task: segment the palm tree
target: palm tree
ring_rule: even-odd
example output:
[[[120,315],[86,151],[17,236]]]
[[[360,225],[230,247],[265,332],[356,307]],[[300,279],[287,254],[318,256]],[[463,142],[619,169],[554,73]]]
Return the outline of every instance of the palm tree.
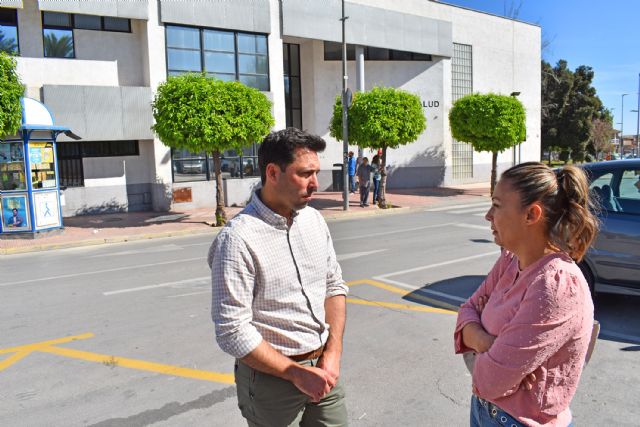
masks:
[[[5,34],[1,31],[0,32],[0,51],[3,51],[12,54],[17,52],[17,46],[16,39],[12,37],[8,38],[5,38]]]
[[[44,48],[46,57],[71,58],[73,57],[73,40],[71,35],[63,35],[59,39],[55,33],[47,33],[44,37]]]

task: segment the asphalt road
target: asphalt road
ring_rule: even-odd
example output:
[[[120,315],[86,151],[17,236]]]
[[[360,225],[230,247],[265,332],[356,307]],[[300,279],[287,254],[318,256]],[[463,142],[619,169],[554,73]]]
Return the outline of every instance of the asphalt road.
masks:
[[[216,347],[211,324],[209,270],[205,260],[211,236],[189,236],[1,257],[0,262],[0,426],[244,426],[237,409],[232,376],[232,359]],[[453,354],[452,333],[456,314],[436,307],[455,307],[473,292],[491,267],[499,252],[482,217],[489,203],[439,207],[423,212],[330,222],[330,226],[345,279],[351,283],[342,374],[348,397],[350,423],[355,426],[467,426],[470,379],[460,357]],[[637,403],[640,375],[637,368],[640,348],[640,299],[600,295],[595,306],[604,329],[572,405],[576,426],[637,425],[640,413]]]

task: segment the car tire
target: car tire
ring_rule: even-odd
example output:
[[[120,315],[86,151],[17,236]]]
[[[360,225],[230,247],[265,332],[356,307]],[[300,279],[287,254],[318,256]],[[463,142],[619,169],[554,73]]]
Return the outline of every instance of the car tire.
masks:
[[[596,296],[595,287],[595,279],[593,274],[589,266],[583,261],[584,262],[579,263],[578,265],[584,276],[587,282],[593,300],[595,301]]]

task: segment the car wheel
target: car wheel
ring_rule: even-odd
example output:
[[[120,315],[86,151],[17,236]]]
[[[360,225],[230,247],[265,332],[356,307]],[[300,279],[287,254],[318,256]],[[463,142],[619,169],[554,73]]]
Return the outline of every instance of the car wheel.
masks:
[[[579,263],[578,265],[584,276],[588,284],[591,294],[593,300],[595,300],[596,295],[595,288],[595,278],[588,265],[583,261],[584,262]]]

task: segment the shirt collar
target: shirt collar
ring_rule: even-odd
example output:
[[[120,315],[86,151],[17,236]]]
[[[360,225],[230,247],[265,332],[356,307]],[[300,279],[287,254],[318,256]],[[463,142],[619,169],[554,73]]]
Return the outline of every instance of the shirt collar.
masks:
[[[269,224],[275,227],[284,229],[288,229],[288,222],[287,218],[283,216],[278,214],[265,205],[260,198],[260,189],[257,189],[252,195],[251,203],[254,207],[259,217]],[[294,223],[299,212],[294,211],[292,217]]]

